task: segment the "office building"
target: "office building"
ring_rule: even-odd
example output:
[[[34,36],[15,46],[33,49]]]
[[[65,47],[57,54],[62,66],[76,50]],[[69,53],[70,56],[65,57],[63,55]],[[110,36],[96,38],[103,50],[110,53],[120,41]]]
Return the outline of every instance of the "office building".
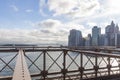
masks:
[[[117,44],[117,35],[119,32],[119,28],[117,24],[116,27],[113,21],[112,21],[110,25],[108,25],[105,29],[105,36],[106,34],[105,41],[105,45],[108,46],[116,46]]]
[[[69,31],[71,32],[70,33],[68,41],[68,46],[76,46],[74,47],[79,46],[83,46],[83,40],[81,31],[73,29]]]
[[[91,34],[87,34],[89,35],[85,38],[85,46],[91,46],[92,39]]]
[[[92,29],[92,46],[99,46],[99,37],[101,33],[101,28],[99,28],[96,26],[95,25]]]

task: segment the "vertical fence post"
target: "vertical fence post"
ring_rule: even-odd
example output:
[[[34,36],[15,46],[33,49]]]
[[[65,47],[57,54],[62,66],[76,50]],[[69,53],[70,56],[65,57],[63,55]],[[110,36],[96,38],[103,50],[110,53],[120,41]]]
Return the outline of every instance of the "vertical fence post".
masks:
[[[110,57],[109,55],[107,61],[108,59],[108,66],[107,64],[108,72],[108,76],[110,76],[111,66],[110,61]],[[113,51],[109,51],[107,52],[111,54],[112,52]]]
[[[95,56],[95,64],[94,68],[95,72],[95,78],[99,77],[98,76],[98,73],[97,75],[99,67],[98,64],[98,59],[96,54]]]
[[[63,75],[63,80],[65,80],[67,71],[66,66],[66,55],[68,51],[67,50],[63,50],[63,54],[64,52],[63,57],[63,67],[62,71]]]
[[[119,72],[118,72],[120,75],[120,59],[117,60],[117,61],[119,69]]]
[[[43,51],[43,72],[42,70],[41,74],[43,78],[43,80],[45,80],[48,72],[46,70],[46,51]]]
[[[110,55],[108,58],[108,66],[107,64],[108,72],[108,76],[110,76],[111,67],[110,62]]]
[[[80,79],[83,79],[83,70],[84,72],[83,63],[83,53],[81,53],[80,58],[80,69],[79,67],[80,75]]]
[[[44,66],[43,70],[45,71],[46,69],[46,52],[45,50],[43,56],[44,54],[44,60],[43,65],[44,63],[43,67]],[[45,72],[43,77],[44,79],[45,80],[45,76],[46,78],[45,74]]]

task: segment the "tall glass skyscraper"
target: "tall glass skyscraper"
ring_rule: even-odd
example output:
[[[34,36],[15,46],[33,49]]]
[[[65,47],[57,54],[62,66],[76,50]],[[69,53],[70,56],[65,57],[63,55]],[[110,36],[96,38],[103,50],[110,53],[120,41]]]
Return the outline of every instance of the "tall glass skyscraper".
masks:
[[[69,39],[68,43],[68,46],[82,46],[83,42],[82,41],[82,35],[81,31],[73,29],[69,31],[71,32],[70,33],[68,41]]]
[[[101,28],[99,28],[96,26],[95,25],[92,29],[92,46],[99,46],[99,37],[101,34]]]
[[[117,24],[116,27],[113,21],[112,21],[110,25],[107,26],[105,30],[106,40],[105,44],[108,46],[116,46],[117,44],[117,34],[119,34],[119,28]]]

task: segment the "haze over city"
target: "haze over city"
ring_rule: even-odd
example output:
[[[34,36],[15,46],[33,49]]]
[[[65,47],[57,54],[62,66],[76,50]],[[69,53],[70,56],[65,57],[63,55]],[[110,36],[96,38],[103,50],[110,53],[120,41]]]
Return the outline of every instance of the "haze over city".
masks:
[[[91,30],[93,26],[97,26],[101,28],[102,33],[105,33],[105,27],[109,24],[110,24],[112,20],[116,23],[120,24],[120,15],[119,17],[120,11],[120,4],[119,6],[120,0],[0,0],[0,14],[1,12],[0,19],[0,43],[30,43],[37,44],[35,43],[44,44],[50,44],[52,43],[57,44],[55,43],[63,44],[67,44],[69,32],[72,29],[76,29],[82,31],[82,35],[85,37],[89,33],[91,33]]]

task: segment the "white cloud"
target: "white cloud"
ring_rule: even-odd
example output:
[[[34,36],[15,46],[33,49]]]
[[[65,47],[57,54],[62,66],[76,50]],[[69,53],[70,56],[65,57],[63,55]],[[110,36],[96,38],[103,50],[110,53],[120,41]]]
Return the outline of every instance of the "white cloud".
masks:
[[[14,11],[18,12],[19,10],[17,6],[16,5],[12,5],[10,6]]]
[[[27,8],[26,12],[30,13],[34,11],[30,9],[28,9]]]
[[[109,20],[113,19],[117,16],[119,16],[120,12],[120,4],[119,6],[120,0],[101,0],[103,1],[99,0],[100,6],[99,13],[98,14],[94,14],[94,16],[92,16],[92,19],[96,19],[97,20],[103,18],[103,19],[107,18],[107,20]],[[101,21],[102,21],[102,20],[101,19]]]
[[[44,12],[44,8],[48,5],[46,5],[45,0],[39,0],[39,11],[42,16],[46,16],[48,15]]]
[[[88,35],[85,33],[89,33],[86,29],[88,28],[86,27],[85,27],[82,25],[76,23],[70,22],[68,22],[64,23],[58,20],[48,19],[46,20],[45,20],[41,22],[36,23],[36,26],[38,26],[40,31],[47,35],[53,36],[57,36],[61,38],[65,38],[63,39],[67,40],[69,32],[71,29],[75,29],[79,30],[83,32],[83,36],[84,36]]]
[[[105,3],[104,6],[106,9],[106,13],[108,10],[108,12],[113,14],[113,13],[117,14],[115,13],[120,13],[120,3],[119,5],[120,1],[120,0],[108,0],[110,1],[106,1],[106,5]]]
[[[58,41],[54,40],[58,38],[54,37],[51,37],[41,33],[41,32],[38,31],[40,30],[28,30],[14,29],[0,29],[0,43],[20,43],[18,44],[22,43],[23,44],[24,43],[25,44],[29,43],[30,44],[34,43],[32,44],[47,44],[61,42],[63,41]]]
[[[50,12],[51,10],[50,15],[52,11],[53,16],[56,17],[61,16],[61,17],[65,16],[64,17],[69,19],[74,20],[75,23],[77,18],[78,20],[77,22],[81,23],[86,21],[89,20],[91,22],[98,21],[99,24],[100,21],[103,22],[102,20],[111,20],[115,18],[115,16],[119,16],[120,12],[120,6],[119,4],[120,0],[101,0],[103,1],[99,0],[48,0],[46,4],[45,0],[40,0],[40,10],[41,14],[46,15],[44,11],[47,7],[49,10]],[[49,12],[46,13],[49,14]]]
[[[106,17],[113,18],[112,16],[119,15],[120,13],[120,4],[119,6],[120,0],[101,0],[103,1],[99,0],[48,0],[48,3],[46,5],[48,5],[48,9],[53,12],[54,12],[53,15],[53,16],[57,17],[55,16],[63,16],[63,15],[72,18],[70,17],[75,18],[80,18],[80,19],[84,17],[88,17],[90,20],[90,18],[94,19],[92,18],[96,19],[94,18],[99,18],[103,17],[102,18]],[[45,3],[43,4],[45,5]]]
[[[97,11],[95,10],[99,10],[100,6],[99,2],[97,1],[99,0],[48,0],[48,2],[49,10],[54,12],[53,16],[54,15],[55,16],[62,15],[66,15],[72,17],[84,17],[90,15],[91,15]]]
[[[9,43],[16,42],[14,43],[18,42],[23,43],[22,42],[22,39],[23,41],[26,36],[27,32],[26,30],[23,34],[23,31],[14,29],[13,30],[7,29],[0,29],[0,39],[1,43],[5,43],[6,41],[6,44],[8,40],[8,43],[11,42]],[[21,42],[20,42],[20,41],[21,41]]]
[[[86,23],[89,27],[97,26],[98,25],[94,22],[90,22]]]

